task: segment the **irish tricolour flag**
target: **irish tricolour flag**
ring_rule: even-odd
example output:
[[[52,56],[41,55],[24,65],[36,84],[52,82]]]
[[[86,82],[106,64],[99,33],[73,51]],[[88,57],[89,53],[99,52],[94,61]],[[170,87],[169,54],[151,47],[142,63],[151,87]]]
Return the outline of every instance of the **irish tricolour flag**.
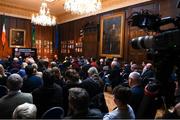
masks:
[[[1,38],[3,47],[4,47],[6,40],[6,36],[5,23],[3,24],[2,33],[2,37]]]

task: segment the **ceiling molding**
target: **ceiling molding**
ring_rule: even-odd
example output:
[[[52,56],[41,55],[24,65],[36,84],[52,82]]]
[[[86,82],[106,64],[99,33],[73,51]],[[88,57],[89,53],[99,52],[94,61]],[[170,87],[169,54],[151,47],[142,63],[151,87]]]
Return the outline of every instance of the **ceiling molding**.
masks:
[[[106,12],[117,9],[123,8],[129,6],[135,5],[141,3],[152,1],[153,0],[120,0],[122,1],[116,0],[102,0],[102,9],[96,13],[95,14],[81,15],[74,15],[69,12],[65,12],[62,8],[64,6],[61,6],[60,13],[62,14],[52,14],[52,11],[51,14],[56,17],[57,21],[58,25],[59,24],[75,20],[90,16]],[[31,19],[32,14],[34,13],[38,13],[39,9],[37,11],[29,8],[28,10],[28,7],[23,7],[19,5],[6,2],[7,1],[0,0],[0,14],[3,14],[16,17],[28,19]],[[52,2],[52,5],[62,4],[63,0],[54,0],[56,1]],[[50,9],[52,9],[51,7]]]
[[[10,16],[19,17],[20,18],[31,19],[31,14],[32,16],[33,11],[28,10],[23,8],[16,7],[8,5],[5,5],[0,3],[0,13],[3,14]]]
[[[57,16],[57,21],[59,24],[68,22],[79,19],[86,17],[87,17],[98,14],[106,12],[113,10],[122,8],[138,4],[151,1],[153,0],[125,0],[122,2],[121,3],[116,0],[116,1],[113,2],[107,1],[106,5],[104,6],[103,7],[101,10],[94,14],[84,15],[76,15],[69,13],[70,14],[65,13]]]

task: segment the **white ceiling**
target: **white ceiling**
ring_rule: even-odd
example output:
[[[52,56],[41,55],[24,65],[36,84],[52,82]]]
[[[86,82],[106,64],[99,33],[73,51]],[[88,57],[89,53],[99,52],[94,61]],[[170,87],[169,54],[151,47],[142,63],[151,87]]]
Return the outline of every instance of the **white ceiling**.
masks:
[[[6,5],[14,7],[21,9],[26,9],[31,11],[35,11],[38,12],[41,4],[41,0],[0,0],[0,4]],[[52,2],[47,2],[48,4],[48,8],[50,8],[50,12],[54,14],[54,15],[58,15],[63,13],[64,12],[65,12],[63,8],[63,3],[64,5],[65,0],[55,0]]]
[[[13,16],[18,16],[30,19],[31,18],[31,14],[34,13],[38,12],[40,7],[41,1],[42,0],[0,0],[0,11],[1,15],[3,13],[9,14]],[[88,15],[83,16],[73,15],[68,12],[65,11],[63,7],[65,0],[55,0],[52,2],[48,2],[48,8],[50,9],[50,13],[56,16],[58,20],[60,23],[76,19],[81,18],[86,16]],[[119,8],[126,7],[132,5],[141,3],[149,1],[152,1],[150,0],[101,0],[102,2],[102,10],[101,10],[97,13],[100,13],[108,11]]]

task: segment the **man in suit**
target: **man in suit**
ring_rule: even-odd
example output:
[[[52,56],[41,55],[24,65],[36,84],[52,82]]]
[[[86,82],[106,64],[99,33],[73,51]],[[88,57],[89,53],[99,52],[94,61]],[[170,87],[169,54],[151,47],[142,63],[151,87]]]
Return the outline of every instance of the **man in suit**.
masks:
[[[22,93],[20,90],[23,84],[23,80],[20,75],[16,74],[13,74],[9,76],[7,80],[7,86],[9,90],[8,94],[4,96],[0,99],[0,119],[8,119],[12,118],[12,115],[14,110],[17,106],[22,104],[26,102],[28,103],[32,103],[33,102],[32,97],[32,95],[28,93]]]
[[[147,63],[144,67],[142,72],[141,75],[142,81],[144,86],[148,84],[149,83],[149,79],[152,78],[150,79],[155,78],[155,73],[152,68],[152,64],[151,63]]]
[[[140,74],[137,72],[131,72],[129,76],[128,83],[130,87],[132,94],[130,101],[130,104],[134,111],[135,115],[137,115],[137,111],[144,95],[144,90],[142,86],[141,87],[141,83]]]

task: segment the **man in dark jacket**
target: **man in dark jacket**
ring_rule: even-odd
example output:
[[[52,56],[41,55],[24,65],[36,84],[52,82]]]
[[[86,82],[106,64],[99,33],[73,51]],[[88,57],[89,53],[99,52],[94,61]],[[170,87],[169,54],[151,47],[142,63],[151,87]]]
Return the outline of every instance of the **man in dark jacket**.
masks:
[[[98,119],[102,118],[102,114],[101,114],[100,110],[96,109],[90,109],[89,106],[89,96],[86,90],[82,88],[71,88],[69,91],[69,102],[71,114],[70,113],[70,118],[77,119]]]
[[[141,87],[141,83],[140,74],[137,72],[131,72],[129,76],[128,83],[130,87],[132,94],[130,101],[130,104],[134,111],[135,115],[137,115],[137,111],[144,95],[144,90],[142,86]]]
[[[7,80],[7,86],[9,90],[8,94],[4,96],[0,99],[0,119],[11,119],[12,117],[12,115],[14,110],[17,106],[22,104],[26,102],[31,103],[33,102],[32,95],[28,93],[22,93],[20,90],[23,84],[23,80],[20,75],[17,74],[13,74],[9,76]]]
[[[42,87],[35,89],[32,93],[33,97],[33,101],[35,105],[36,105],[38,110],[37,113],[37,118],[40,118],[44,112],[53,107],[57,107],[58,106],[62,107],[63,103],[63,94],[62,87],[61,87],[58,85],[54,83],[53,75],[50,70],[47,70],[43,72],[43,79],[44,83]]]

